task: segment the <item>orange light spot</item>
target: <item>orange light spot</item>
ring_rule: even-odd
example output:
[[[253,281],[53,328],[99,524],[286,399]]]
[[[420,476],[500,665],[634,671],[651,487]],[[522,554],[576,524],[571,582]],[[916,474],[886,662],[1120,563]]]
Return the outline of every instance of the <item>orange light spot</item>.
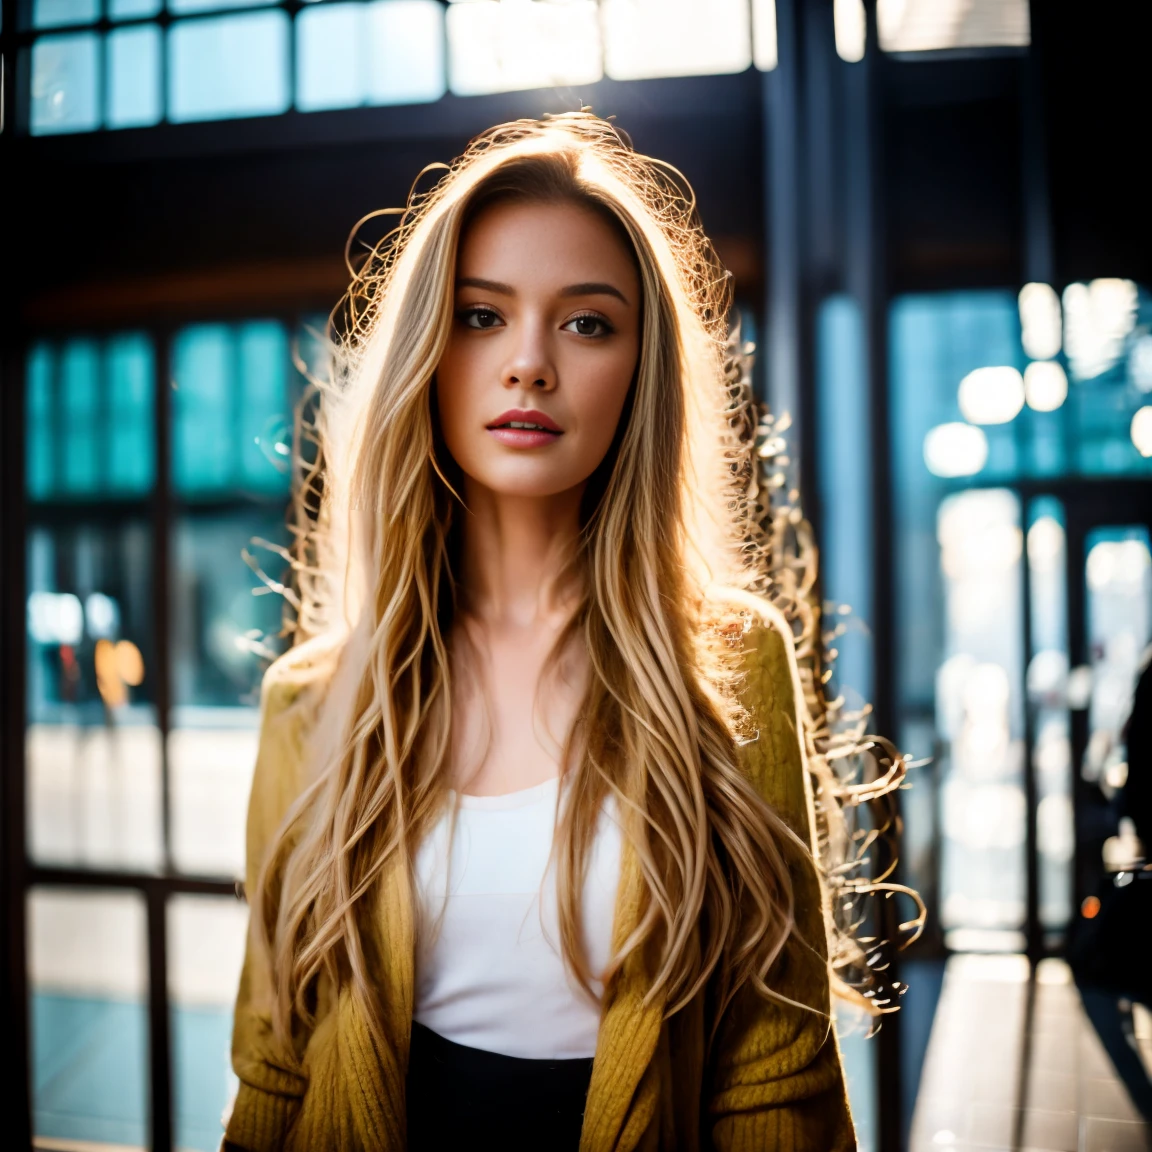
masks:
[[[1094,895],[1090,895],[1084,899],[1081,908],[1082,915],[1087,919],[1091,919],[1097,916],[1101,907],[1101,903],[1098,897]]]

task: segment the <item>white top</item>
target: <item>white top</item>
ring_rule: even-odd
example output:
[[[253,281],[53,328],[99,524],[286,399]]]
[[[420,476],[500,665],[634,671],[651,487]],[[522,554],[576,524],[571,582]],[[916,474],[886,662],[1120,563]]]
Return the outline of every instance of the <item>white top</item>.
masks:
[[[416,853],[416,879],[421,908],[421,938],[418,946],[414,1019],[443,1037],[466,1046],[522,1058],[549,1059],[591,1057],[595,1052],[601,1010],[569,976],[562,961],[556,897],[556,865],[550,860],[559,791],[558,777],[539,785],[501,796],[459,796],[451,854],[447,851],[450,814],[447,809]],[[620,869],[621,836],[611,797],[601,816],[590,852],[582,909],[586,952],[593,975],[603,972],[611,957],[611,936]],[[451,883],[445,876],[450,859]],[[602,983],[592,984],[599,995]]]

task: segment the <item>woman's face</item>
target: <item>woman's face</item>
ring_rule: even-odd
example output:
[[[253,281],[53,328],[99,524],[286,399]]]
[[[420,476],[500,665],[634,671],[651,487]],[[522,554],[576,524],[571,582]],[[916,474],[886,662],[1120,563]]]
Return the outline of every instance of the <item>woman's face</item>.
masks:
[[[604,458],[612,442],[637,363],[640,332],[640,283],[632,254],[611,226],[593,210],[572,202],[542,203],[507,201],[482,210],[461,239],[456,275],[454,323],[436,378],[441,430],[450,453],[470,481],[502,495],[546,497],[581,488]]]

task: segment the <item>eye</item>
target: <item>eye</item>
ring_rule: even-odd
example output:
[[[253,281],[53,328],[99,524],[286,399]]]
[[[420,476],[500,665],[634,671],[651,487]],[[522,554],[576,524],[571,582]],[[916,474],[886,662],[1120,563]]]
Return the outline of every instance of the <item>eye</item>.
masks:
[[[563,326],[565,330],[572,331],[579,335],[587,337],[602,337],[611,334],[614,330],[610,324],[601,316],[594,314],[585,314],[574,318]]]
[[[495,311],[483,306],[476,306],[469,308],[463,309],[458,312],[458,318],[467,326],[474,329],[487,330],[495,327],[502,323],[501,319]]]

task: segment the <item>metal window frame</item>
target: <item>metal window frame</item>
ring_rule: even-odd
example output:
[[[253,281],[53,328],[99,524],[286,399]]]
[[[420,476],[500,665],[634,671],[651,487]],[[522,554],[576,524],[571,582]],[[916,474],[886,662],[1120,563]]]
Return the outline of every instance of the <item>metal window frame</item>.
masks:
[[[7,979],[4,990],[5,1042],[17,1056],[2,1081],[11,1147],[33,1146],[33,1103],[30,1076],[30,983],[27,970],[26,900],[30,889],[41,887],[137,892],[146,908],[148,1057],[148,1147],[154,1152],[170,1152],[174,1145],[174,1093],[167,918],[169,898],[189,893],[242,899],[242,882],[234,878],[178,872],[172,858],[172,803],[169,743],[172,708],[171,660],[172,530],[178,516],[188,510],[261,510],[281,506],[280,497],[184,501],[172,488],[172,344],[179,324],[155,323],[132,326],[153,339],[153,435],[156,469],[151,491],[137,498],[116,499],[111,517],[105,500],[55,499],[30,507],[25,490],[25,361],[32,342],[24,334],[5,332],[3,374],[9,402],[1,433],[0,482],[13,497],[0,502],[0,542],[4,555],[20,559],[0,566],[2,662],[0,682],[4,771],[0,775],[0,850],[3,854],[3,945]],[[115,522],[131,511],[143,513],[151,532],[151,625],[156,643],[150,671],[161,748],[162,862],[157,872],[40,864],[28,858],[26,819],[27,790],[25,755],[27,641],[24,607],[27,597],[25,546],[28,530],[37,524],[66,524],[73,516]],[[301,316],[270,309],[263,314],[293,331]],[[124,329],[120,324],[103,331],[67,331],[66,336],[90,335],[101,341]],[[239,316],[221,316],[221,323],[237,323]],[[66,334],[36,333],[37,340]]]

